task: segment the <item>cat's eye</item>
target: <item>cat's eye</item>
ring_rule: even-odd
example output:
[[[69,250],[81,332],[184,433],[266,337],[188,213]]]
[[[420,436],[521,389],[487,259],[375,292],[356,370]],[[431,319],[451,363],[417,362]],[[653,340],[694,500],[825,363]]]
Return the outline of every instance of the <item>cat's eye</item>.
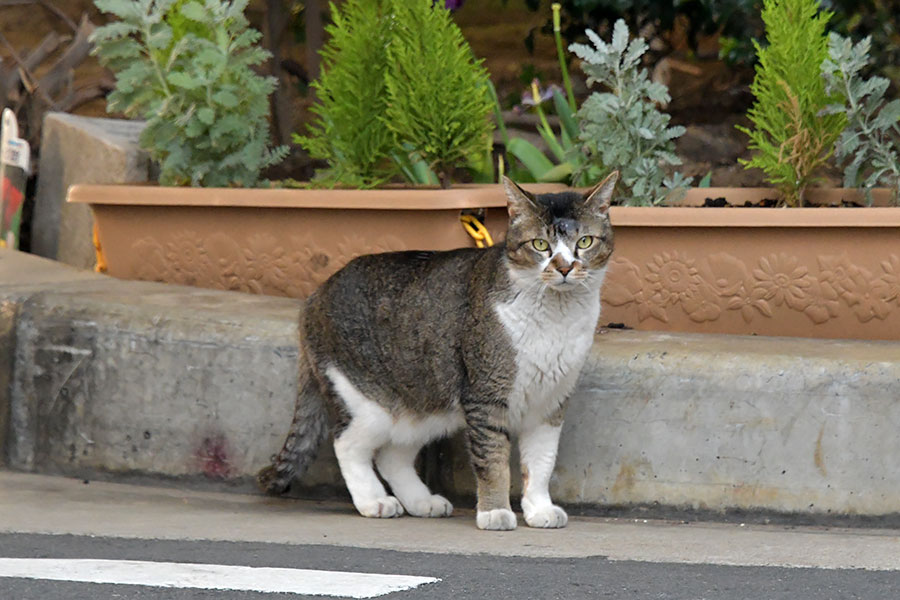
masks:
[[[540,252],[546,252],[549,248],[549,244],[547,240],[541,239],[534,239],[532,242],[533,248]]]
[[[578,249],[586,249],[592,246],[594,242],[594,236],[582,236],[576,243]]]

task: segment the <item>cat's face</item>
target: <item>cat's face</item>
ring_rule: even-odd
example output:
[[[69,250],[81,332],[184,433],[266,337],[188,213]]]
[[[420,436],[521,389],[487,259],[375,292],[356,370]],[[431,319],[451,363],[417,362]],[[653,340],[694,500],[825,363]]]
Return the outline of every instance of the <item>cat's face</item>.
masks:
[[[618,175],[615,171],[585,195],[574,192],[533,195],[522,189],[508,178],[504,178],[510,218],[506,247],[513,279],[519,284],[528,287],[539,285],[562,292],[587,289],[596,290],[600,288],[607,263],[613,250],[613,234],[608,215],[611,197]]]

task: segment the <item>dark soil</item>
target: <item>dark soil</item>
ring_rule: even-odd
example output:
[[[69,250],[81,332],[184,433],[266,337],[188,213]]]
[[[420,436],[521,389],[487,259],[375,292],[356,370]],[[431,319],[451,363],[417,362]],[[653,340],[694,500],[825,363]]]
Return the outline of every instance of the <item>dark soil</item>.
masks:
[[[715,198],[707,197],[702,205],[704,207],[732,207],[733,205],[728,203],[725,197],[717,197]],[[744,207],[772,208],[777,206],[777,200],[773,198],[768,198],[756,203],[747,201],[741,206]]]

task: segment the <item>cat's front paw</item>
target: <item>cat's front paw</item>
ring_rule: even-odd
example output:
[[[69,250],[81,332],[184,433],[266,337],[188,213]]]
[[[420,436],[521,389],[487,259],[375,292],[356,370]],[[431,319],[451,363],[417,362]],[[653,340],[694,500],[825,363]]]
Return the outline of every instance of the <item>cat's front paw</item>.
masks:
[[[410,515],[418,517],[446,517],[450,516],[453,510],[452,504],[445,498],[436,494],[423,499],[411,503],[405,507]]]
[[[477,512],[476,523],[478,528],[484,530],[512,530],[516,528],[517,524],[516,516],[511,510],[505,509],[496,509],[488,511],[481,511]]]
[[[554,505],[549,505],[538,508],[527,508],[523,507],[524,515],[526,522],[530,527],[541,528],[562,528],[566,526],[568,518],[566,512],[558,506]]]
[[[404,510],[400,502],[394,496],[386,496],[356,505],[358,511],[363,517],[378,518],[389,518],[403,516]]]

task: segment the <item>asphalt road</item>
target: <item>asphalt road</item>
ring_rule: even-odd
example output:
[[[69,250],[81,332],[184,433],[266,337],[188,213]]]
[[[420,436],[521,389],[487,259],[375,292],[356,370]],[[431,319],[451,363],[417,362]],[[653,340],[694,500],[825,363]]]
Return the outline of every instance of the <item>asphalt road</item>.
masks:
[[[795,600],[860,599],[891,599],[900,595],[900,572],[647,563],[631,561],[611,561],[603,557],[571,558],[505,557],[485,555],[446,555],[344,547],[251,543],[117,539],[64,535],[0,534],[0,556],[9,557],[96,558],[294,568],[413,575],[440,578],[439,582],[385,596],[392,599],[439,599],[608,598],[686,600],[711,599],[746,600],[775,599]],[[243,600],[300,599],[314,596],[165,588],[0,578],[0,596],[5,600],[180,600],[194,599]]]

